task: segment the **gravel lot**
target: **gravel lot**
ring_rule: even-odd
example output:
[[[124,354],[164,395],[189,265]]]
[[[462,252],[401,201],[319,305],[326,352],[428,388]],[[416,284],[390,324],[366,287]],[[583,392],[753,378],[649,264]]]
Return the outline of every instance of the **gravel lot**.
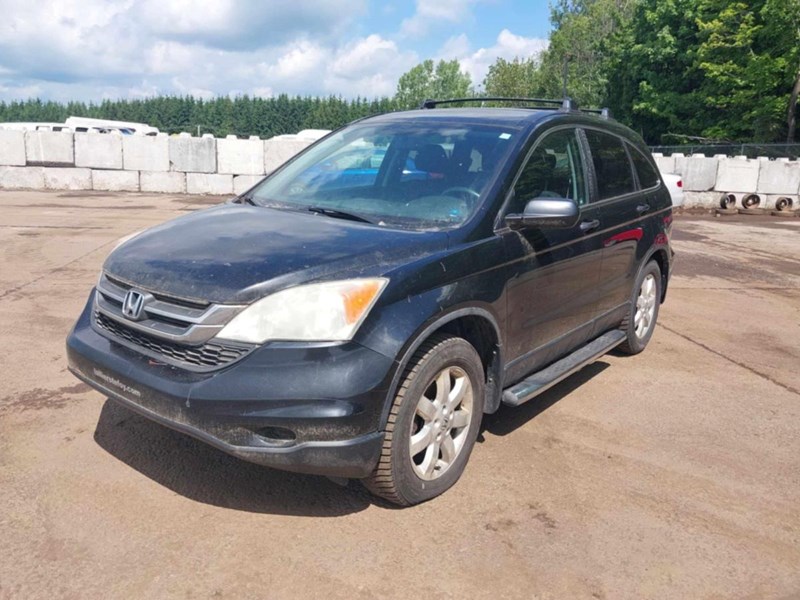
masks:
[[[676,219],[677,266],[651,347],[639,357],[606,356],[522,408],[504,409],[489,418],[462,481],[446,495],[421,506],[401,511],[375,502],[357,485],[340,487],[326,479],[272,471],[237,460],[130,413],[74,379],[65,369],[64,340],[98,275],[101,262],[120,237],[216,200],[136,194],[13,192],[0,192],[0,338],[4,347],[0,367],[0,598],[441,598],[783,598],[800,596],[800,220],[765,217],[680,217]]]

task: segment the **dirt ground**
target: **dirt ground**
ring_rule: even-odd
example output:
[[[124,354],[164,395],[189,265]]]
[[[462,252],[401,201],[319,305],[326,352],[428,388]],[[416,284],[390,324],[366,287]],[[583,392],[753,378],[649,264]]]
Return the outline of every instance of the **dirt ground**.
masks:
[[[606,356],[532,402],[486,418],[484,430],[461,482],[444,496],[415,508],[398,510],[373,501],[357,484],[341,487],[324,478],[288,474],[245,463],[130,413],[77,381],[65,369],[64,340],[97,277],[101,263],[118,238],[210,202],[182,196],[0,191],[0,413],[0,598],[599,598],[800,598],[800,220],[765,217],[678,217],[674,239],[679,260],[653,341],[642,356]]]

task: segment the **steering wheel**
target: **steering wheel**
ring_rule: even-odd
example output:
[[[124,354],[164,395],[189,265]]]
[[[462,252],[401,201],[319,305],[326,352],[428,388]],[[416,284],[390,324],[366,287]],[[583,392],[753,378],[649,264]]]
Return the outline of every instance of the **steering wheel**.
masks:
[[[449,195],[454,196],[457,194],[465,194],[471,196],[475,199],[477,199],[480,197],[480,193],[470,188],[461,186],[455,186],[447,189],[442,192],[441,191],[441,195]]]

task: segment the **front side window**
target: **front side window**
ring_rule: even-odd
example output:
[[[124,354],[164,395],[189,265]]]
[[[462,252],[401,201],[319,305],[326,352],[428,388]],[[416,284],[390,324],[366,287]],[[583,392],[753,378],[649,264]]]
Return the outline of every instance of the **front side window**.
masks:
[[[495,176],[516,141],[517,131],[499,127],[448,122],[420,123],[397,121],[377,124],[356,124],[331,135],[266,180],[249,194],[249,199],[255,204],[290,210],[336,211],[381,226],[414,229],[438,229],[455,227],[466,221],[477,209]]]
[[[597,181],[599,200],[603,200],[634,192],[635,188],[632,169],[626,150],[621,139],[615,136],[594,130],[586,130],[586,136],[588,140]]]
[[[586,204],[587,198],[583,166],[578,139],[574,129],[565,129],[548,134],[536,146],[529,157],[514,187],[514,196],[508,212],[512,214],[522,213],[526,204],[536,198],[569,198],[581,205]]]

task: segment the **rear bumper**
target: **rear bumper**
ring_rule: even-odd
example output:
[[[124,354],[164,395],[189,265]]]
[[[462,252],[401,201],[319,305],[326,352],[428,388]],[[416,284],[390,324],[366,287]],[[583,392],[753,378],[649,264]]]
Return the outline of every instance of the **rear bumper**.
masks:
[[[74,375],[108,397],[151,420],[194,437],[229,454],[248,461],[288,471],[352,478],[366,477],[378,462],[383,441],[380,420],[395,362],[358,344],[322,345],[267,345],[227,368],[211,373],[195,373],[157,363],[95,331],[90,322],[91,300],[67,340],[68,367]]]

